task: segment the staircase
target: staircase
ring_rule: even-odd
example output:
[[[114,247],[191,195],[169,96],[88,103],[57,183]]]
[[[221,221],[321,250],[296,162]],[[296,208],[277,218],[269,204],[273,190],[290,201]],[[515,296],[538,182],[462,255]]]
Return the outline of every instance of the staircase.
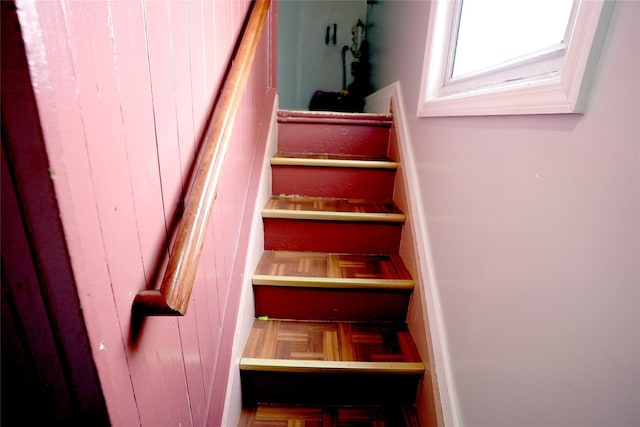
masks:
[[[265,250],[253,276],[256,317],[240,365],[244,409],[239,426],[368,426],[420,426],[414,408],[417,387],[426,371],[405,322],[414,282],[398,253],[405,216],[393,202],[395,178],[398,163],[388,157],[391,115],[302,112],[279,111],[278,116],[278,152],[272,159],[272,196],[263,209]]]

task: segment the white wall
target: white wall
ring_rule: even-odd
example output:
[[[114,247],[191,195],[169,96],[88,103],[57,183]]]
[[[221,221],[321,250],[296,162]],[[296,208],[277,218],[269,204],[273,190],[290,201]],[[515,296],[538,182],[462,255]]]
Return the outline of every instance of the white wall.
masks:
[[[586,114],[574,115],[455,118],[419,118],[410,114],[409,125],[434,259],[435,276],[442,307],[460,419],[465,427],[486,426],[640,426],[640,48],[640,1],[617,2],[600,58]],[[399,79],[402,84],[406,111],[416,110],[429,4],[425,1],[382,1],[370,9],[373,83],[379,88]]]
[[[342,90],[342,79],[343,71],[341,51],[342,47],[351,45],[351,30],[360,18],[365,23],[366,9],[366,0],[280,0],[278,4],[278,88],[281,108],[307,110],[313,93],[317,90],[336,92]],[[333,23],[337,23],[337,37],[336,44],[325,44],[326,27],[330,25],[333,31]],[[347,74],[347,85],[353,81],[349,68],[352,58],[349,50],[346,54]]]

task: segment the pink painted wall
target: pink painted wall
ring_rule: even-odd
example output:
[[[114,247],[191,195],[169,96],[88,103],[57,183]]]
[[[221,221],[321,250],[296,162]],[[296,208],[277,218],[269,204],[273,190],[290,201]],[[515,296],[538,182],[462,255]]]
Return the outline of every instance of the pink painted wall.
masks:
[[[229,149],[188,313],[184,318],[156,317],[146,319],[136,340],[132,340],[131,303],[138,290],[156,286],[176,215],[186,187],[195,150],[204,137],[204,126],[250,3],[246,1],[173,1],[17,2],[19,16],[51,174],[71,264],[91,348],[112,426],[218,425],[221,418],[246,251],[249,221],[243,213],[254,211],[256,184],[252,179],[255,156],[261,157],[265,141],[258,139],[270,88],[275,87],[275,4],[271,10]]]
[[[640,2],[617,1],[599,60],[586,114],[578,115],[446,118],[419,118],[410,113],[408,121],[422,204],[426,219],[439,304],[451,370],[453,408],[462,426],[640,426],[640,231],[640,32]],[[374,81],[379,89],[397,80],[402,84],[406,112],[416,111],[429,1],[382,1],[372,6],[370,32]]]

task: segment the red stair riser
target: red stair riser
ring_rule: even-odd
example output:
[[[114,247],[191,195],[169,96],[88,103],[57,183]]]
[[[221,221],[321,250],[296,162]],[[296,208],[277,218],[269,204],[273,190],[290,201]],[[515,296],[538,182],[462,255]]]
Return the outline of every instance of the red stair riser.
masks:
[[[391,200],[393,196],[395,170],[321,167],[286,166],[272,166],[272,190],[274,195],[296,195],[318,197],[329,197],[353,199],[382,200]]]
[[[284,372],[249,371],[241,371],[241,381],[243,392],[243,405],[252,406],[258,403],[324,404],[414,404],[420,377],[412,375],[364,374],[296,374]]]
[[[410,296],[410,292],[365,290],[367,291],[267,286],[259,286],[254,286],[256,315],[282,319],[330,320],[351,321],[405,321]]]
[[[399,250],[399,244],[402,231],[402,223],[366,223],[346,221],[314,221],[264,218],[265,250],[279,250],[370,254],[396,254]]]
[[[278,129],[278,145],[279,151],[287,153],[313,153],[352,154],[378,158],[386,156],[388,148],[389,134],[389,127],[383,127],[347,125],[329,125],[318,123],[280,123]]]

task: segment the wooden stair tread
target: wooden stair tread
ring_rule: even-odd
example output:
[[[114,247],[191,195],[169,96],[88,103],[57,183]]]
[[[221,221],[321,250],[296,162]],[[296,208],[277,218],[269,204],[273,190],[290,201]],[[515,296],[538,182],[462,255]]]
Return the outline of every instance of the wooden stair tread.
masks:
[[[424,368],[412,338],[405,324],[398,322],[389,323],[375,322],[364,323],[269,320],[261,320],[255,319],[240,364],[242,370],[266,370],[298,372],[318,372],[403,373],[422,374]]]
[[[387,287],[411,290],[414,286],[414,281],[399,255],[368,255],[283,251],[264,251],[253,278],[253,285],[260,285],[334,287],[378,288]]]
[[[262,210],[262,218],[278,218],[324,220],[351,221],[370,221],[404,223],[406,217],[392,201],[377,201],[307,197],[285,196],[272,196]]]
[[[315,405],[359,405],[414,404],[418,385],[426,370],[404,322],[349,322],[262,320],[256,319],[250,332],[243,355],[239,362],[241,383],[243,390],[243,405],[252,406],[261,403]]]
[[[420,427],[415,407],[408,405],[340,406],[334,405],[316,406],[256,405],[258,406],[243,409],[238,427],[286,426],[309,427],[338,427],[357,426],[364,427],[368,426],[375,427]]]

